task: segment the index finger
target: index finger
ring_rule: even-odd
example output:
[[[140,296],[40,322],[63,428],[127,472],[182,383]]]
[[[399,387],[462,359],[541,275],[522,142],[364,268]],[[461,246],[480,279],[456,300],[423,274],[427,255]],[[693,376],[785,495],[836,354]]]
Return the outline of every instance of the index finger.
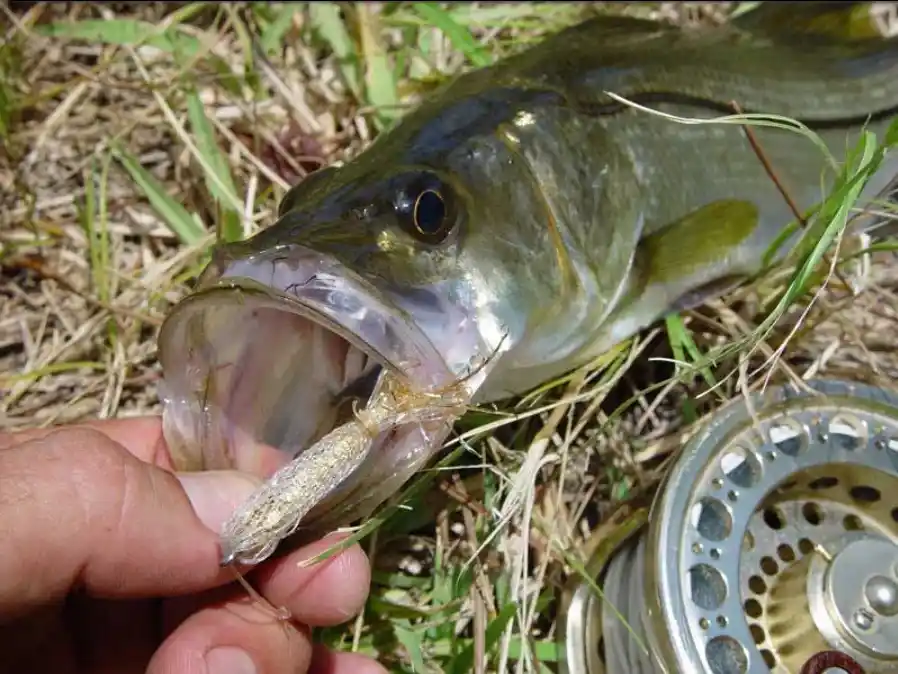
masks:
[[[100,432],[129,451],[136,458],[170,471],[173,470],[173,465],[163,437],[161,417],[156,416],[139,417],[84,421],[71,425],[65,425],[66,429],[88,428]],[[60,425],[44,428],[31,429],[20,431],[0,433],[0,451],[4,450],[23,443],[42,438],[61,429]]]

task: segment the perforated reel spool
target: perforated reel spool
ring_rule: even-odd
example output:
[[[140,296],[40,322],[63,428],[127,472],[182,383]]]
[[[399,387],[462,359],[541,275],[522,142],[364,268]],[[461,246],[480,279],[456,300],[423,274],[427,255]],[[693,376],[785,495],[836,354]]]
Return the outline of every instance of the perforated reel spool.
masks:
[[[623,604],[628,627],[620,623],[586,583],[578,586],[564,606],[563,634],[566,671],[570,674],[621,674],[605,664],[642,672],[743,674],[811,672],[816,654],[838,650],[847,666],[818,671],[874,674],[898,671],[898,395],[871,386],[836,381],[809,382],[814,394],[786,385],[752,397],[754,417],[742,398],[723,408],[690,440],[661,487],[649,513],[636,514],[637,531],[612,534],[610,545],[601,545],[588,566],[606,596]],[[651,657],[633,658],[633,632],[650,647]],[[630,567],[625,580],[616,569]],[[637,587],[641,601],[632,599]]]

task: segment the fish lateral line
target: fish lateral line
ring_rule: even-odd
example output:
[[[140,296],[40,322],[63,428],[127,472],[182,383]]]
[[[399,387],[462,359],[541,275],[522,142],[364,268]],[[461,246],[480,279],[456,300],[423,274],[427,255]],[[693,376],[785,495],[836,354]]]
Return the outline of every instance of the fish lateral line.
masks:
[[[671,104],[702,109],[731,116],[734,112],[732,103],[681,92],[657,90],[632,92],[625,95],[628,101],[644,106],[652,104]],[[887,120],[898,114],[898,104],[874,109],[861,115],[825,118],[809,118],[791,115],[791,119],[813,131],[839,130],[847,129]],[[621,101],[595,102],[580,100],[567,101],[572,108],[585,115],[593,117],[613,117],[632,109],[632,105]],[[769,114],[769,111],[746,108],[737,114],[756,116]]]

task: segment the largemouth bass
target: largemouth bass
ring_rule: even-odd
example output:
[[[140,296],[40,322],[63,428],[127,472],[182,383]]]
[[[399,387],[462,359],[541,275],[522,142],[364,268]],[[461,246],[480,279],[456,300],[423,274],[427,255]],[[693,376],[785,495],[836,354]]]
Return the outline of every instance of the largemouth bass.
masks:
[[[286,194],[275,223],[247,241],[220,246],[194,292],[170,313],[160,334],[165,434],[179,470],[238,469],[266,479],[311,447],[354,418],[354,401],[365,401],[392,380],[424,394],[462,385],[469,403],[492,401],[519,394],[585,364],[671,311],[694,306],[758,272],[771,243],[795,217],[740,126],[715,124],[684,125],[620,102],[611,93],[675,116],[710,119],[741,110],[794,117],[817,132],[836,157],[842,157],[865,127],[881,135],[898,112],[898,41],[875,36],[869,19],[844,3],[790,3],[786,14],[771,2],[730,26],[686,30],[642,20],[605,17],[586,21],[502,62],[456,77],[345,166],[320,169]],[[303,506],[303,528],[325,531],[367,514],[397,490],[443,444],[451,419],[438,416],[380,427],[365,442],[342,471],[319,457],[307,463],[317,487]],[[792,201],[805,213],[823,199],[836,174],[810,140],[788,130],[756,127],[753,133]],[[891,156],[868,184],[864,198],[878,195],[898,175],[898,161]]]

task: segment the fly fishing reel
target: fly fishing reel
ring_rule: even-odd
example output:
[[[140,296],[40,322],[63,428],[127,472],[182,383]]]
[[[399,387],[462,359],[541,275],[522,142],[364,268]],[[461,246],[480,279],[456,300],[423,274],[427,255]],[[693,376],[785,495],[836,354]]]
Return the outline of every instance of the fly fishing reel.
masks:
[[[898,396],[870,386],[819,380],[803,390],[786,385],[726,406],[688,443],[650,507],[634,512],[611,536],[601,541],[586,567],[603,593],[583,581],[565,598],[562,631],[567,674],[747,674],[898,673]]]

